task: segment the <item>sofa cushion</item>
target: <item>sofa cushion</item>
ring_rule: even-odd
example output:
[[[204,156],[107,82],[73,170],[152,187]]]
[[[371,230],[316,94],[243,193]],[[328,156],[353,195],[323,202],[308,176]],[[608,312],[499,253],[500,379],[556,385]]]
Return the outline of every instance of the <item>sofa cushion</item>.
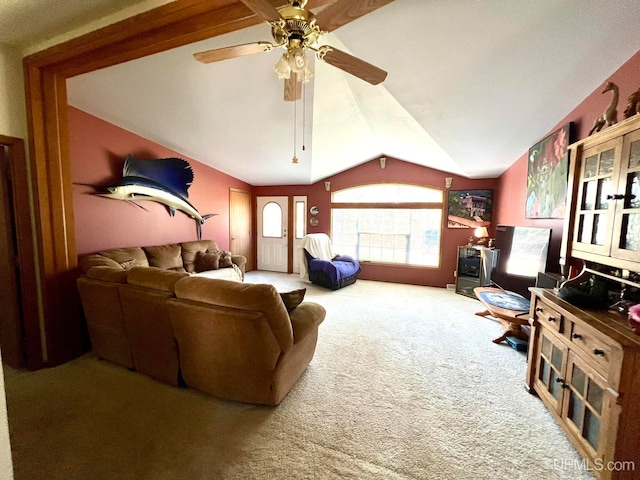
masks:
[[[218,254],[220,258],[219,261],[219,268],[226,268],[231,267],[233,263],[232,259],[232,255],[230,251],[213,250],[209,249],[206,253],[214,253]]]
[[[116,268],[122,268],[119,262],[107,257],[100,254],[92,254],[90,255],[86,255],[79,258],[79,264],[80,270],[84,273],[88,272],[89,269],[95,266],[104,266]]]
[[[132,247],[128,248],[122,248],[112,249],[100,252],[99,255],[109,258],[120,264],[132,260],[136,260],[137,266],[149,266],[149,263],[143,249],[139,247]]]
[[[155,267],[133,267],[129,272],[127,279],[128,284],[141,287],[173,293],[176,282],[189,275],[185,272],[180,272],[163,269]]]
[[[185,270],[190,273],[195,272],[195,260],[197,252],[206,252],[207,250],[214,251],[218,250],[218,247],[215,241],[209,240],[201,240],[199,241],[184,242],[180,244],[182,251],[182,259]]]
[[[291,312],[303,302],[306,291],[306,287],[302,289],[296,290],[288,292],[281,292],[280,295],[286,308],[288,312]]]
[[[120,283],[124,284],[127,283],[128,271],[123,269],[119,266],[114,267],[104,266],[96,266],[90,268],[86,273],[86,277],[91,279],[100,280],[108,282]]]
[[[282,299],[273,285],[265,284],[249,284],[191,276],[178,281],[175,288],[175,294],[177,298],[205,303],[239,310],[259,312],[265,317],[278,343],[283,351],[287,351],[293,343],[293,333],[290,319]]]
[[[169,245],[152,246],[143,248],[148,260],[149,266],[170,270],[185,272],[181,254],[181,246],[178,244],[167,244]]]
[[[211,270],[219,270],[220,253],[202,252],[196,252],[195,263],[195,272],[198,273]]]

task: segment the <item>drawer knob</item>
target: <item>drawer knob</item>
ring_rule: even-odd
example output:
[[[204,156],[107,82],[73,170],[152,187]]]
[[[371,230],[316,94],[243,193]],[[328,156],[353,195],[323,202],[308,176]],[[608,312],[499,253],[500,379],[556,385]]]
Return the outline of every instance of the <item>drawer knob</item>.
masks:
[[[605,354],[606,353],[602,350],[600,349],[593,349],[593,354],[599,356],[604,356]]]
[[[577,333],[573,333],[572,336],[572,338],[577,339],[582,339],[582,335]]]
[[[541,312],[544,310],[540,307],[538,307],[534,310],[537,312]]]
[[[548,321],[551,322],[556,322],[556,318],[554,317],[548,317]]]

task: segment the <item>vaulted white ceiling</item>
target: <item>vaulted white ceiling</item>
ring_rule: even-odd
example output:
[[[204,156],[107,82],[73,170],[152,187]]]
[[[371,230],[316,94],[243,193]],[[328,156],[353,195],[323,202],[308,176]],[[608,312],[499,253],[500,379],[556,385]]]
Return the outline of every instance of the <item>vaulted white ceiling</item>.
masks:
[[[280,54],[279,50],[206,65],[194,61],[193,52],[262,40],[271,41],[270,28],[264,24],[68,79],[69,104],[255,185],[311,183],[383,154],[473,178],[498,176],[503,172],[640,48],[640,11],[635,0],[599,1],[569,0],[506,1],[496,0],[397,0],[323,37],[324,42],[346,51],[390,72],[384,83],[375,87],[319,61],[314,61],[315,76],[306,87],[305,97],[295,105],[282,99],[284,88],[271,69]],[[298,164],[292,164],[295,135]],[[603,96],[603,110],[610,98]]]

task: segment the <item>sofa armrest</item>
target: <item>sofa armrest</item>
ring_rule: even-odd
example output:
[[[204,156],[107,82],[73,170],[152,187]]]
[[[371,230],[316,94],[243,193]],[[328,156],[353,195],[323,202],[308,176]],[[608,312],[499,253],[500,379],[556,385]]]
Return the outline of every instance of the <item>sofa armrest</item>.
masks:
[[[232,255],[231,257],[232,263],[233,263],[238,266],[240,270],[242,272],[242,276],[244,279],[245,270],[245,266],[247,262],[247,258],[245,256],[241,255]]]
[[[317,330],[318,327],[325,317],[326,311],[324,307],[314,302],[303,302],[289,314],[293,331],[293,343],[296,344],[303,340],[311,333]]]

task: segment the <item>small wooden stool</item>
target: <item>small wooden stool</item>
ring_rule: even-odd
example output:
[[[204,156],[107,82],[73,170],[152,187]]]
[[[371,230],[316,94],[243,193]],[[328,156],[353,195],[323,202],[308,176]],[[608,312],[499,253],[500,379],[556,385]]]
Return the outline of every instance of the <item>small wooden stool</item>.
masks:
[[[500,307],[490,304],[483,299],[480,293],[485,292],[508,293],[500,289],[492,287],[476,287],[474,290],[475,295],[486,309],[485,311],[477,312],[476,315],[484,317],[491,316],[499,320],[506,330],[502,335],[492,340],[495,343],[500,343],[506,339],[506,337],[511,336],[524,340],[528,340],[528,335],[523,331],[521,327],[529,324],[528,311],[522,310],[513,310]]]

